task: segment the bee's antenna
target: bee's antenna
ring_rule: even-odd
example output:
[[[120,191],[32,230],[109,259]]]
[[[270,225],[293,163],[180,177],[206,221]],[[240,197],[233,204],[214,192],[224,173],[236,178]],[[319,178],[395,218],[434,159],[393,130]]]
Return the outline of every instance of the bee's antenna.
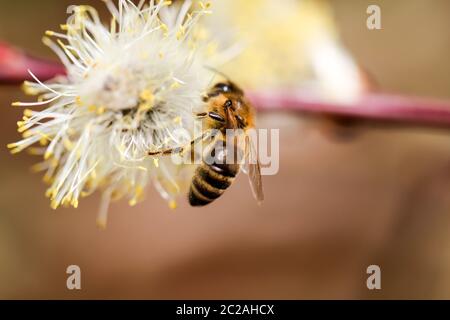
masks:
[[[204,67],[209,70],[224,77],[227,81],[231,82],[230,78],[224,73],[214,68],[215,67],[207,66],[205,65]]]

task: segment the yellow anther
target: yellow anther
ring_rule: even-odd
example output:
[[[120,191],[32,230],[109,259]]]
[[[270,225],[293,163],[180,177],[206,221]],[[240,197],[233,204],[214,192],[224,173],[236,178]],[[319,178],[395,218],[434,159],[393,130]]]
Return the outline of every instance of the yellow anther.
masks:
[[[44,155],[44,159],[46,160],[50,159],[53,155],[53,153],[51,151],[47,150]]]
[[[51,203],[50,207],[54,210],[56,210],[58,208],[59,204],[56,200],[52,200]]]
[[[81,98],[78,96],[75,98],[75,102],[78,106],[82,106]]]
[[[69,151],[71,151],[72,150],[74,146],[72,142],[71,143],[70,139],[66,138],[64,139],[63,140],[63,144],[65,148]]]
[[[144,89],[140,94],[140,97],[141,99],[149,102],[153,102],[154,98],[154,95],[152,91],[148,89]]]
[[[98,116],[99,115],[100,115],[104,113],[106,109],[104,106],[102,106],[98,108],[96,112]]]
[[[172,89],[176,89],[180,87],[180,83],[176,81],[172,83],[170,87]]]
[[[136,197],[134,197],[129,201],[129,205],[131,206],[135,206],[137,204],[137,200]]]
[[[97,112],[97,106],[93,105],[91,105],[88,107],[88,111],[91,112]]]
[[[42,39],[42,43],[43,41],[44,45],[49,46],[51,46],[53,42],[52,41],[50,38],[44,36]]]
[[[181,26],[178,31],[176,36],[178,41],[179,40],[185,35],[185,33],[186,30],[184,26]]]
[[[135,194],[137,198],[140,198],[143,194],[144,189],[143,188],[143,187],[139,185],[137,186],[136,186],[135,190]]]
[[[52,194],[52,188],[50,188],[46,190],[45,195],[47,198],[50,198]]]
[[[39,92],[40,91],[33,87],[32,87],[28,81],[26,81],[22,84],[21,89],[26,93],[24,94],[31,95],[37,95]]]
[[[45,146],[47,145],[49,140],[45,137],[41,137],[41,140],[40,138],[39,142],[41,146]],[[25,133],[27,133],[26,131]]]
[[[54,36],[55,32],[50,30],[46,30],[45,33],[45,35],[50,36]]]
[[[105,230],[107,225],[107,223],[106,218],[98,218],[96,222],[97,227],[102,230]]]
[[[30,137],[34,135],[35,134],[31,131],[26,131],[22,133],[22,137],[25,139]]]
[[[160,167],[159,166],[159,159],[157,158],[153,158],[153,163],[156,168]]]
[[[16,143],[9,143],[8,145],[7,143],[7,148],[10,149],[17,147],[19,145]]]
[[[169,32],[167,25],[163,23],[161,23],[161,26],[160,24],[162,31],[163,29],[164,36],[167,36],[168,34],[168,30]]]
[[[66,24],[60,24],[60,29],[64,31],[67,31],[69,28],[70,27]]]
[[[46,169],[44,168],[42,163],[38,163],[36,164],[35,164],[30,168],[32,172],[36,173],[41,171]]]
[[[170,209],[175,210],[177,207],[177,202],[174,200],[170,200],[168,204]]]
[[[57,167],[59,163],[59,160],[57,158],[53,158],[50,163],[50,166],[53,167]]]
[[[25,109],[23,113],[26,117],[32,117],[33,115],[33,111],[30,109]]]
[[[45,174],[43,177],[43,182],[47,184],[49,184],[53,182],[53,177],[50,175],[49,174]],[[47,192],[46,195],[47,197]]]
[[[21,102],[17,101],[15,102],[14,102],[10,105],[15,106],[21,106]]]
[[[32,148],[28,148],[27,151],[30,155],[40,155],[42,154],[42,150],[38,148],[30,147]]]

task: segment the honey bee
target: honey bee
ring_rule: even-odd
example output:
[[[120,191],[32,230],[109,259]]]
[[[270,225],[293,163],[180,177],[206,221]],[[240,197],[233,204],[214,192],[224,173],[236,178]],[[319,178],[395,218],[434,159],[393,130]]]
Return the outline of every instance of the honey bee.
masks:
[[[260,204],[264,199],[259,161],[256,151],[250,138],[246,133],[250,129],[254,128],[254,110],[241,89],[230,80],[215,84],[203,99],[206,104],[206,112],[197,113],[195,116],[206,121],[206,129],[201,136],[191,141],[190,145],[192,146],[208,137],[213,141],[208,156],[212,157],[212,161],[206,161],[204,154],[201,164],[197,167],[191,181],[188,197],[191,206],[204,206],[219,198],[234,181],[241,168],[239,161],[227,161],[228,149],[232,147],[235,155],[244,155],[244,165],[247,172],[254,197]],[[235,130],[240,129],[244,136],[244,145],[238,143],[239,137],[234,137],[232,146],[227,145],[231,142],[226,137],[227,129]],[[153,152],[149,152],[150,155],[178,153],[183,152],[184,148],[180,147],[175,149],[170,149]]]

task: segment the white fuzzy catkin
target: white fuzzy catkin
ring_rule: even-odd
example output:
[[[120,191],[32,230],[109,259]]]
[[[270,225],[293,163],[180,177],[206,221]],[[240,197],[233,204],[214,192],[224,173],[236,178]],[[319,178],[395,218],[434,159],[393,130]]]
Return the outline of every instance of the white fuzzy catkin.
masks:
[[[41,107],[41,111],[25,110],[23,121],[18,122],[19,132],[23,133],[23,140],[7,145],[14,154],[27,148],[34,154],[43,155],[44,161],[34,166],[37,171],[45,171],[45,180],[51,184],[47,192],[53,208],[63,205],[78,206],[79,198],[90,194],[100,188],[104,191],[98,220],[99,226],[105,226],[109,200],[126,196],[131,206],[143,199],[143,192],[148,183],[153,182],[164,198],[174,207],[174,199],[179,191],[178,174],[182,168],[171,163],[170,159],[152,158],[147,155],[148,151],[178,146],[182,143],[173,133],[178,127],[193,133],[198,123],[192,113],[202,108],[202,96],[211,84],[212,74],[204,67],[209,63],[210,55],[204,34],[198,21],[201,16],[209,12],[209,5],[202,2],[183,1],[172,4],[168,1],[141,1],[137,4],[127,0],[119,0],[117,4],[110,0],[105,0],[112,17],[109,28],[103,25],[96,10],[89,6],[72,6],[68,8],[69,17],[66,24],[61,26],[63,33],[48,31],[44,41],[59,57],[67,69],[67,75],[58,77],[46,83],[42,83],[30,72],[36,82],[26,82],[24,86],[27,93],[40,96],[38,102],[27,103],[17,102],[13,104],[18,106]]]

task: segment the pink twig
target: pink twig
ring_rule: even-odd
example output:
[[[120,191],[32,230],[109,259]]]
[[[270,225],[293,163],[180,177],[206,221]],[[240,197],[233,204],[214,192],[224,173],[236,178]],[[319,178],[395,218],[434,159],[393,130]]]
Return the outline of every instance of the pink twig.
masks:
[[[360,98],[348,103],[342,103],[325,100],[321,97],[305,91],[271,91],[257,91],[247,93],[250,99],[259,111],[290,111],[365,119],[379,121],[393,121],[425,125],[450,127],[450,101],[443,101],[439,100],[380,93],[365,93]],[[30,78],[28,68],[40,79],[45,81],[57,75],[65,73],[65,69],[60,64],[32,57],[20,50],[0,42],[0,84],[18,84]]]
[[[32,57],[20,50],[0,42],[0,84],[18,84],[26,80],[32,79],[27,69],[29,69],[40,79],[44,81],[50,79],[56,75],[65,73],[65,68],[58,63],[51,62],[38,58]]]
[[[327,114],[331,115],[372,120],[393,121],[427,125],[432,125],[450,127],[450,101],[439,100],[380,93],[368,93],[351,102],[346,103],[332,102],[324,100],[323,98],[299,91],[260,91],[248,93],[249,98],[258,109],[262,111],[274,111],[281,110],[320,114]]]

